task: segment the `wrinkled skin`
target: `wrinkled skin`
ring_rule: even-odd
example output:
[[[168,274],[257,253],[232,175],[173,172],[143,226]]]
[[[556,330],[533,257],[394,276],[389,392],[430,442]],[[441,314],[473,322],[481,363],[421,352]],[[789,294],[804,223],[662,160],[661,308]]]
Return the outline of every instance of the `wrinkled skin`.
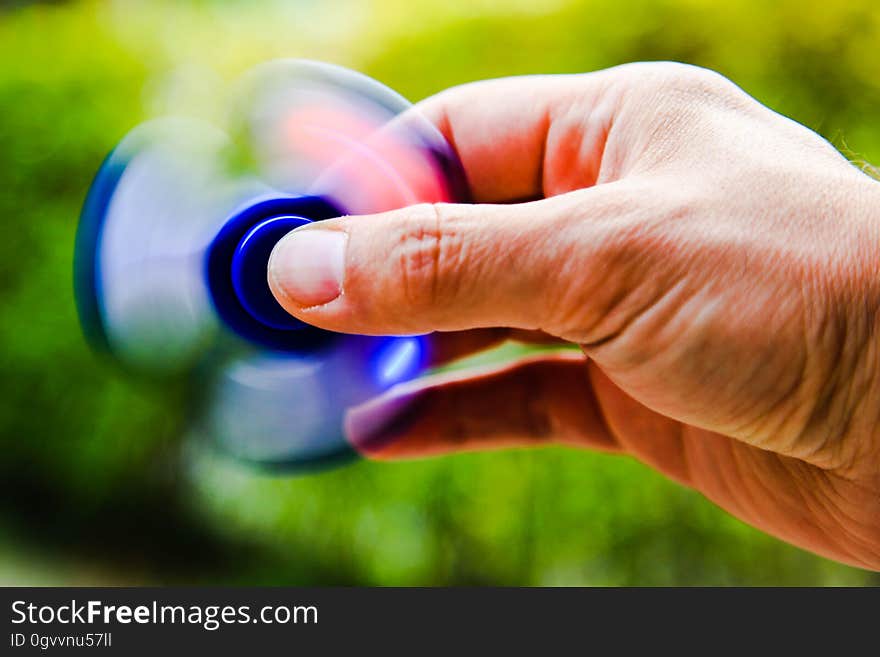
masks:
[[[508,338],[578,344],[582,352],[537,356],[493,371],[459,372],[403,386],[353,412],[348,424],[351,441],[374,458],[416,457],[452,451],[554,442],[627,453],[701,493],[740,519],[796,545],[849,564],[880,571],[880,184],[851,165],[820,136],[762,106],[724,77],[679,63],[631,64],[586,75],[525,77],[481,82],[449,90],[417,106],[451,140],[464,164],[474,203],[415,206],[385,214],[333,220],[297,230],[275,249],[268,276],[276,296],[290,313],[311,324],[337,331],[386,335],[440,331],[434,338],[437,361],[451,360]],[[309,271],[297,267],[297,236],[305,231],[342,232],[334,240],[310,239]],[[321,249],[332,240],[335,256]]]

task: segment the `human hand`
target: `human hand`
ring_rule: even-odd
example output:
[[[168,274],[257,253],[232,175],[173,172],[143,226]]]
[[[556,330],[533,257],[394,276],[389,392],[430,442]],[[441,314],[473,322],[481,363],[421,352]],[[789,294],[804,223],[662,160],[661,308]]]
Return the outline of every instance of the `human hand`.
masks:
[[[628,453],[703,494],[742,520],[804,548],[861,567],[880,569],[880,185],[852,166],[820,136],[773,112],[715,73],[683,64],[632,64],[586,75],[525,77],[482,82],[451,89],[417,106],[441,130],[460,155],[475,204],[420,205],[369,217],[344,217],[297,229],[277,246],[270,263],[269,284],[286,310],[304,321],[329,330],[369,334],[439,333],[434,336],[436,358],[447,361],[506,339],[556,340],[580,345],[581,352],[537,356],[493,371],[444,375],[398,387],[352,414],[348,436],[365,453],[378,459],[422,456],[449,451],[554,442]]]

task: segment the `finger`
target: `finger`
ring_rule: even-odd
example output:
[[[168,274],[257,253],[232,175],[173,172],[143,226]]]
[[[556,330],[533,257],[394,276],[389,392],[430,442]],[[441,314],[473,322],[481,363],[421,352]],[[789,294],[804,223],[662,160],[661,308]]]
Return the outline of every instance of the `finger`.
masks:
[[[587,372],[585,356],[575,354],[533,358],[500,368],[479,373],[458,373],[400,386],[381,397],[350,411],[345,424],[347,437],[360,452],[372,458],[387,459],[420,457],[456,451],[560,443],[576,444],[614,451],[617,447],[605,428],[597,407]]]
[[[620,97],[616,81],[623,79],[624,66],[588,74],[529,76],[482,81],[452,88],[419,103],[413,108],[436,125],[453,147],[461,160],[474,202],[500,203],[541,197],[595,184],[605,143]],[[546,181],[551,180],[554,188],[547,189]]]
[[[608,247],[626,248],[625,241],[614,238],[631,224],[644,218],[646,199],[651,196],[632,181],[619,181],[536,202],[510,205],[421,205],[367,217],[345,217],[308,225],[293,231],[276,245],[269,263],[269,285],[281,305],[297,318],[324,329],[361,334],[410,334],[501,326],[529,330],[540,330],[567,339],[555,321],[564,321],[569,308],[560,301],[580,303],[581,292],[608,275],[609,260],[624,266],[638,266],[638,261],[609,258]]]

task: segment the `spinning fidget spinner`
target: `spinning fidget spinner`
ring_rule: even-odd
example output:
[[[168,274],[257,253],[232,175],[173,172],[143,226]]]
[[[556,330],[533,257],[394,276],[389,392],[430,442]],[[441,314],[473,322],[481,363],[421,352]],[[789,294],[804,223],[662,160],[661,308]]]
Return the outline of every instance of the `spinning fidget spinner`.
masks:
[[[82,326],[91,343],[132,371],[162,376],[190,376],[199,393],[194,427],[234,457],[261,465],[298,469],[332,463],[356,455],[343,429],[349,412],[395,385],[419,376],[426,368],[428,343],[425,337],[372,337],[332,333],[300,322],[282,309],[267,286],[267,262],[276,242],[297,226],[338,216],[375,213],[417,203],[458,200],[465,193],[460,163],[441,134],[394,91],[356,72],[322,63],[283,60],[260,66],[244,78],[224,129],[199,120],[161,119],[134,128],[108,156],[95,178],[83,208],[77,236],[75,260],[76,295]]]

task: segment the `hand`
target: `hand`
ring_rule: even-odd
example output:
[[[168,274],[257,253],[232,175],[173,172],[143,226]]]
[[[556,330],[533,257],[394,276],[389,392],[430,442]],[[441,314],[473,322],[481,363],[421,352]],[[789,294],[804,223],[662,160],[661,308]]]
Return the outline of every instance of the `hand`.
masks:
[[[421,205],[370,217],[344,217],[296,230],[276,247],[268,272],[274,294],[289,312],[310,324],[336,331],[372,334],[437,333],[435,353],[441,361],[476,351],[506,338],[556,340],[580,345],[581,352],[536,357],[490,372],[449,375],[401,386],[355,412],[349,423],[350,438],[376,459],[421,456],[455,450],[556,442],[628,453],[698,491],[746,522],[817,553],[861,567],[880,569],[880,185],[852,166],[820,136],[762,106],[722,76],[699,68],[658,62],[630,65],[584,75],[529,77],[482,82],[448,90],[417,107],[439,127],[461,156],[475,204]]]

